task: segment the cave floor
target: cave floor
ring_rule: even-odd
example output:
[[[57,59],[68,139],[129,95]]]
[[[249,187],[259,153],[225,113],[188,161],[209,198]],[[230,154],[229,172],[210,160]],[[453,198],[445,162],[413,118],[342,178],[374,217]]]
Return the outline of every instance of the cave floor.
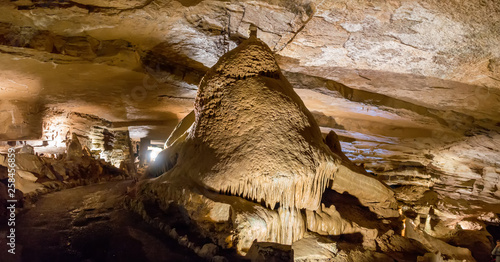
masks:
[[[36,262],[48,261],[52,262],[65,261],[123,261],[201,261],[200,258],[161,232],[145,223],[138,215],[125,209],[122,204],[127,188],[133,181],[121,181],[96,184],[69,189],[44,195],[31,207],[18,214],[16,229],[16,255],[6,255],[1,261],[27,261]]]

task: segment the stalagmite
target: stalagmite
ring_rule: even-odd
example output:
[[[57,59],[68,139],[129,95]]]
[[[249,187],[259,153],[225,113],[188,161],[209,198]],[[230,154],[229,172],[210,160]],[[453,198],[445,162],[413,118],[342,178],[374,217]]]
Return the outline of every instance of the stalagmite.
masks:
[[[250,38],[223,56],[202,79],[195,102],[195,110],[179,123],[165,144],[166,149],[157,157],[157,161],[149,168],[147,177],[158,177],[152,180],[143,181],[139,188],[139,201],[158,200],[165,211],[171,203],[183,206],[200,227],[205,227],[200,214],[212,213],[213,205],[195,204],[212,202],[231,205],[232,221],[232,237],[236,249],[244,254],[255,240],[262,242],[273,242],[290,245],[303,237],[308,231],[334,235],[346,234],[358,232],[373,240],[377,234],[376,229],[368,230],[344,220],[333,206],[329,208],[321,207],[323,192],[329,187],[341,193],[346,192],[359,198],[362,204],[384,203],[384,208],[393,208],[394,198],[392,192],[382,183],[366,174],[358,173],[348,159],[339,157],[338,151],[334,154],[324,142],[321,132],[313,117],[281,72],[269,47],[252,34]],[[234,202],[235,196],[246,200]],[[218,239],[226,238],[219,234]]]
[[[66,155],[67,153],[66,158],[68,160],[78,160],[82,157],[84,156],[84,152],[82,148],[82,146],[78,139],[77,134],[73,133],[72,132],[72,136],[67,146]]]

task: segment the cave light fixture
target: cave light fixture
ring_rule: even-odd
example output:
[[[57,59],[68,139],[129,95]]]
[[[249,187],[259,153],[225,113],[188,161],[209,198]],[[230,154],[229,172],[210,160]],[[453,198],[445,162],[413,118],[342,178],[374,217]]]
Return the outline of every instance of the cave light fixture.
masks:
[[[148,151],[152,151],[150,153],[150,161],[153,162],[154,162],[159,153],[164,149],[157,147],[153,146],[149,146],[151,147],[148,147]]]

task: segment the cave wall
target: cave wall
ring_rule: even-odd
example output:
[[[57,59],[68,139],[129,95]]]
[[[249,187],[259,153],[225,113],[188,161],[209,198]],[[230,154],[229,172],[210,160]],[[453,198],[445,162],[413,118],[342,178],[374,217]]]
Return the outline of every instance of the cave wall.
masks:
[[[43,123],[43,134],[41,138],[45,145],[41,145],[35,148],[35,152],[59,152],[63,153],[73,134],[76,134],[82,146],[86,147],[93,156],[104,160],[119,168],[121,161],[129,161],[133,160],[133,154],[132,143],[127,129],[114,128],[111,122],[93,115],[71,112],[52,110],[45,116]]]

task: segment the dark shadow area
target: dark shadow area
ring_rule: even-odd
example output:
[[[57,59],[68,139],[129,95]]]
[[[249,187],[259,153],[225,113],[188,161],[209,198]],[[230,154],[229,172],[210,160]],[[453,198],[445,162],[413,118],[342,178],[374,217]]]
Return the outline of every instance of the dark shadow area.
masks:
[[[327,236],[327,238],[333,241],[337,244],[337,248],[340,250],[358,250],[362,251],[366,250],[362,247],[363,239],[363,235],[360,233],[355,233],[351,234],[345,234],[334,236]]]
[[[346,242],[352,244],[359,245],[357,246],[362,246],[363,240],[363,235],[360,233],[352,233],[350,234],[343,234],[339,236],[338,241],[341,242]]]
[[[484,233],[480,231],[466,230],[460,230],[453,234],[450,239],[448,243],[452,245],[466,248],[470,250],[473,256],[476,261],[489,261],[491,257],[491,251],[494,245],[489,243],[493,240],[487,238]]]
[[[497,240],[500,240],[500,225],[487,225],[486,228],[487,231],[491,234],[493,238],[492,243]],[[497,216],[500,216],[500,214],[497,214]]]
[[[152,49],[140,52],[142,66],[143,65],[147,71],[166,72],[174,76],[174,80],[181,81],[194,85],[197,85],[208,70],[209,68],[199,62],[192,59],[176,50],[174,45],[166,42],[154,46]]]
[[[105,151],[112,150],[113,150],[113,145],[112,141],[114,141],[114,136],[108,129],[104,129],[103,132],[103,146]]]
[[[334,205],[336,209],[341,215],[346,220],[354,222],[363,227],[370,228],[375,228],[388,227],[381,223],[380,223],[378,218],[376,214],[369,210],[369,208],[362,205],[356,197],[346,193],[341,194],[335,191],[330,189],[326,189],[322,197],[321,202],[327,207]]]
[[[175,0],[178,2],[182,4],[183,6],[188,7],[195,6],[203,1],[204,0]]]
[[[33,0],[16,6],[18,10],[21,10],[44,9],[64,9],[76,7],[83,9],[85,9],[90,13],[118,13],[122,11],[137,9],[141,9],[150,4],[154,0],[149,0],[145,2],[135,6],[124,8],[117,7],[113,6],[101,6],[89,4],[84,4],[77,2],[69,0]]]

